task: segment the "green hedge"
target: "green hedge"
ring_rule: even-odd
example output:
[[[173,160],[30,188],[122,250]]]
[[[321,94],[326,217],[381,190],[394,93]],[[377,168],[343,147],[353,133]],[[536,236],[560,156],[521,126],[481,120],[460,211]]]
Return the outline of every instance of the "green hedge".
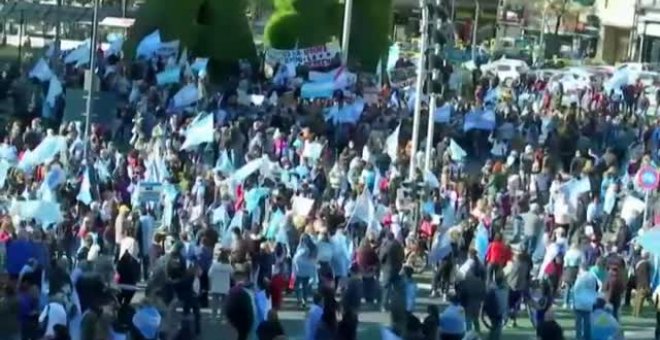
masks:
[[[353,6],[350,41],[349,48],[349,64],[354,65],[358,65],[361,70],[367,72],[375,72],[379,61],[389,49],[390,34],[392,30],[392,0],[353,0]]]
[[[310,47],[319,45],[329,42],[334,37],[341,41],[344,9],[344,4],[336,0],[274,0],[275,9],[265,29],[265,41],[267,46],[279,49],[286,49]],[[388,50],[390,33],[392,29],[392,0],[353,0],[353,5],[349,59],[349,64],[367,72],[375,72],[378,63]]]
[[[292,49],[296,47],[302,48],[316,46],[324,44],[330,41],[336,32],[336,16],[331,14],[336,10],[336,0],[275,0],[275,10],[268,22],[265,29],[265,41],[268,46],[278,49]]]

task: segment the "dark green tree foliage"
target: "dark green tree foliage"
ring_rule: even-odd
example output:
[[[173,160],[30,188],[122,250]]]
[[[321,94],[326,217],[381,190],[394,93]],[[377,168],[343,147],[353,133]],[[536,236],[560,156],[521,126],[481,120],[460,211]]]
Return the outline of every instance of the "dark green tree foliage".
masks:
[[[257,55],[251,29],[246,14],[246,0],[206,0],[199,12],[198,22],[200,32],[196,46],[193,50],[196,56],[210,56],[209,73],[216,78],[233,71],[237,65],[236,61],[242,58],[256,63]]]
[[[296,47],[303,48],[321,45],[330,41],[336,31],[336,16],[331,14],[335,12],[337,0],[274,0],[275,10],[268,22],[265,29],[265,40],[268,46],[278,49],[292,49]]]
[[[191,48],[196,45],[199,33],[197,21],[198,14],[203,3],[203,0],[149,0],[141,6],[137,16],[135,24],[131,27],[127,40],[124,45],[124,52],[127,57],[133,58],[135,53],[136,47],[143,38],[158,28],[161,34],[161,38],[165,41],[180,39],[181,45]]]
[[[359,69],[366,72],[375,72],[379,61],[389,49],[389,38],[392,27],[392,0],[353,0],[353,6],[350,41],[349,48],[349,64],[359,66]]]
[[[247,59],[256,62],[256,50],[246,14],[246,0],[148,0],[140,9],[136,22],[129,33],[129,37],[124,47],[127,56],[133,58],[137,45],[141,39],[156,29],[160,30],[162,39],[166,41],[178,39],[194,56],[210,58],[209,73],[213,81],[219,81],[228,69],[228,65],[235,65],[239,59]]]

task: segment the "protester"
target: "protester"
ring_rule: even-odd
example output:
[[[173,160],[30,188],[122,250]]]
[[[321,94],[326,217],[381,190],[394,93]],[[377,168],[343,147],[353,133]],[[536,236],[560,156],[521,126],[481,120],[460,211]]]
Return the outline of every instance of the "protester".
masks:
[[[162,43],[128,61],[117,52],[100,49],[96,66],[101,97],[112,95],[118,105],[93,105],[94,116],[111,116],[110,124],[70,122],[71,95],[82,83],[76,50],[38,60],[30,74],[18,74],[11,93],[18,119],[0,131],[0,206],[0,256],[7,273],[16,283],[16,295],[9,289],[3,299],[17,300],[15,324],[4,324],[10,336],[38,337],[38,317],[49,297],[64,295],[63,307],[72,338],[122,333],[127,327],[137,339],[156,339],[160,333],[189,339],[204,333],[200,309],[210,307],[214,320],[221,313],[242,340],[255,336],[271,339],[283,336],[276,311],[286,309],[285,297],[292,292],[301,310],[308,311],[304,339],[358,338],[359,314],[373,307],[392,313],[391,333],[396,337],[457,339],[479,329],[482,308],[490,322],[490,338],[507,338],[504,323],[509,316],[514,326],[522,304],[531,313],[538,337],[552,339],[564,337],[553,316],[555,296],[564,295],[564,307],[575,312],[577,339],[589,339],[595,334],[592,310],[597,290],[603,293],[616,321],[622,301],[634,299],[633,315],[641,315],[643,302],[655,288],[653,237],[655,189],[646,191],[638,185],[639,171],[657,161],[657,127],[639,111],[649,107],[640,85],[621,76],[595,76],[579,87],[562,77],[547,79],[530,72],[510,81],[476,67],[470,80],[447,88],[433,112],[426,94],[406,90],[388,75],[381,90],[364,74],[356,75],[333,58],[322,67],[265,55],[264,68],[242,62],[231,77],[216,80],[216,65],[203,57],[158,48]],[[428,140],[432,150],[413,149],[410,136],[413,97],[420,96],[423,116],[433,113],[435,135],[416,137]],[[432,269],[431,301],[456,291],[447,307],[431,308],[423,325],[412,313],[426,294],[416,272]],[[150,306],[135,306],[134,296],[140,292],[144,281]],[[326,94],[311,90],[319,79],[333,79]],[[455,79],[466,67],[454,64],[442,78]],[[633,295],[624,258],[635,274]],[[631,244],[648,252],[627,257]],[[66,337],[53,325],[48,336]],[[413,60],[396,62],[399,67],[414,65]]]

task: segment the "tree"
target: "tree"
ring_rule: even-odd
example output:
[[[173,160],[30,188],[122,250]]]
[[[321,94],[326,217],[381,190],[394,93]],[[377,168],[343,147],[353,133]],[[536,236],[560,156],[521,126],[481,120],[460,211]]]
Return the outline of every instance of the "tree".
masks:
[[[193,52],[197,55],[210,56],[209,72],[217,77],[232,71],[233,67],[237,66],[236,61],[242,58],[256,63],[257,55],[251,30],[246,15],[246,2],[242,0],[206,0],[199,12],[198,24],[199,36]]]
[[[573,16],[578,17],[580,13],[586,9],[583,4],[587,4],[592,0],[582,0],[578,1],[564,0],[551,0],[549,3],[549,8],[551,12],[555,14],[556,20],[554,34],[557,35],[561,26],[562,19],[569,15]]]
[[[265,40],[268,46],[278,49],[292,49],[296,47],[302,48],[316,46],[324,44],[330,41],[336,31],[337,23],[337,18],[334,14],[336,9],[337,0],[275,0],[274,4],[275,10],[268,22],[265,29]]]
[[[235,65],[239,59],[247,59],[251,61],[256,61],[256,50],[246,14],[246,0],[149,0],[140,8],[136,22],[132,28],[124,48],[127,56],[132,57],[138,44],[143,37],[158,29],[164,41],[178,40],[196,56],[210,58],[209,67],[209,73],[214,81],[218,81],[225,75],[229,65]]]
[[[379,61],[384,55],[388,51],[390,42],[389,38],[392,26],[392,0],[354,0],[352,16],[350,41],[349,48],[349,63],[355,65],[359,65],[362,70],[368,72],[375,72]]]

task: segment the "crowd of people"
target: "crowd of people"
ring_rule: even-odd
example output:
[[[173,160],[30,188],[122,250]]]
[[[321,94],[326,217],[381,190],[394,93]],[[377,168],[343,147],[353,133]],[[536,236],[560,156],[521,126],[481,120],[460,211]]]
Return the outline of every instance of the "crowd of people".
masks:
[[[430,109],[423,99],[425,114],[450,116],[435,125],[432,154],[428,165],[423,151],[410,148],[411,91],[384,86],[376,98],[367,101],[361,81],[326,98],[303,98],[296,75],[281,77],[275,64],[276,81],[267,81],[261,68],[241,62],[240,72],[220,89],[210,84],[204,67],[192,68],[193,59],[153,56],[132,62],[98,52],[101,90],[115,93],[120,103],[112,127],[93,123],[86,136],[84,124],[63,121],[66,91],[81,84],[82,72],[56,56],[48,60],[50,76],[21,71],[8,89],[16,117],[40,117],[9,122],[0,145],[0,182],[2,186],[1,257],[5,270],[0,307],[0,334],[7,339],[192,339],[204,333],[200,309],[209,308],[213,319],[229,322],[239,338],[281,339],[302,334],[305,339],[357,339],[360,312],[374,309],[390,313],[392,323],[383,328],[383,339],[502,339],[505,325],[516,327],[524,310],[541,340],[569,338],[554,316],[559,307],[575,312],[575,339],[622,339],[621,307],[633,304],[632,314],[639,317],[646,300],[656,309],[654,253],[635,240],[652,231],[655,214],[649,203],[657,188],[645,193],[635,179],[640,169],[654,166],[660,141],[657,123],[646,116],[644,92],[632,85],[607,93],[601,83],[579,93],[565,94],[561,85],[530,76],[503,85],[494,75],[474,73],[468,89],[446,90],[440,107]],[[289,335],[277,318],[288,294],[295,298],[298,309],[307,311],[304,329]],[[420,270],[431,271],[431,303],[422,319],[418,310]],[[180,64],[179,82],[159,86],[159,74]],[[64,85],[60,94],[51,97],[52,76]],[[412,176],[407,172],[411,156],[418,160]],[[183,90],[194,93],[180,106]]]

